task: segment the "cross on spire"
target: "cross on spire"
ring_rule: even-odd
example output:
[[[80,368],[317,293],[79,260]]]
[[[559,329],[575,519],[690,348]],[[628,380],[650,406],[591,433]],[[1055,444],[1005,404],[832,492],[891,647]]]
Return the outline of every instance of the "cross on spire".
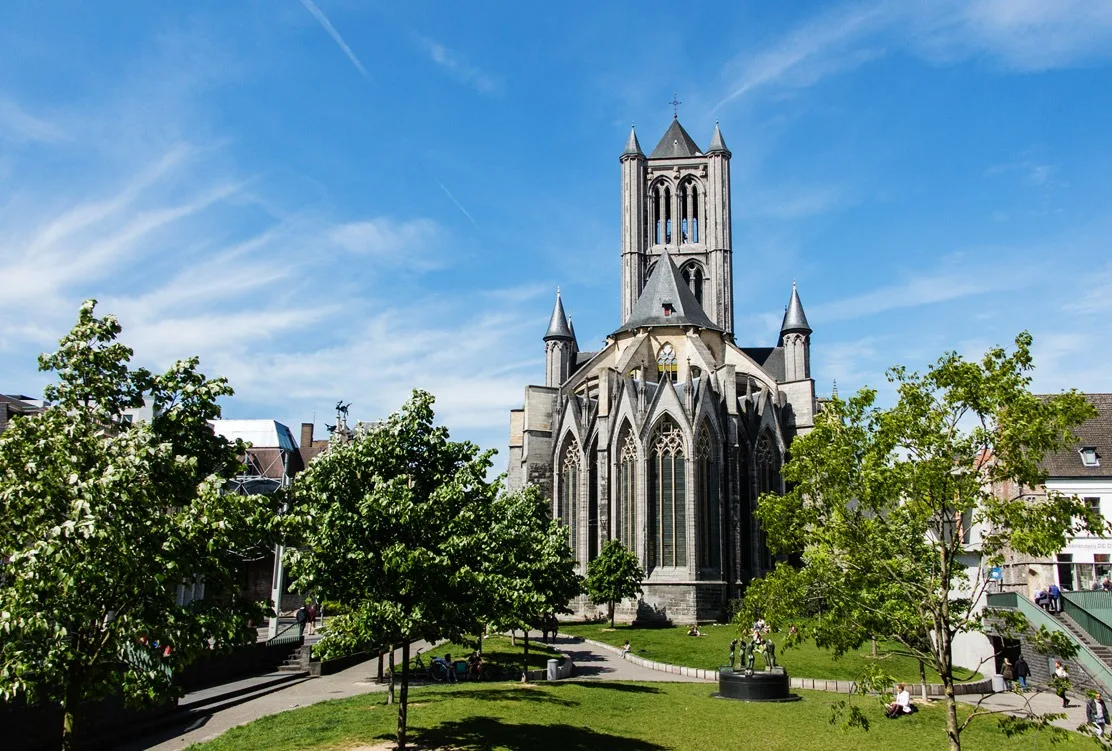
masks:
[[[678,107],[682,102],[678,100],[678,92],[674,92],[673,100],[669,103],[673,105],[674,113],[674,119],[678,119]]]

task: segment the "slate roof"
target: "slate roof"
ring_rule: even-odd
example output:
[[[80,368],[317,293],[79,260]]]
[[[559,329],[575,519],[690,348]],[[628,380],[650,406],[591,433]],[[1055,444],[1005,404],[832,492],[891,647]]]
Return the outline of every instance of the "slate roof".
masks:
[[[675,118],[666,132],[651,154],[649,159],[667,159],[700,156],[702,152],[691,137]]]
[[[718,124],[716,120],[714,133],[707,151],[708,154],[717,153],[724,153],[730,156],[730,152],[725,143]]]
[[[796,287],[794,280],[793,282],[792,293],[786,310],[781,329],[781,334],[792,332],[803,332],[810,333],[812,332],[805,315]]]
[[[681,277],[667,250],[665,250],[642,292],[628,320],[617,332],[622,332],[644,327],[675,326],[691,326],[718,331],[722,330],[711,321]],[[665,305],[671,306],[671,313],[666,316],[664,312]]]
[[[741,350],[758,364],[770,375],[780,382],[785,381],[785,372],[784,351],[782,347],[742,347]]]
[[[1099,411],[1098,416],[1083,423],[1074,431],[1079,439],[1076,445],[1062,452],[1046,457],[1042,466],[1049,474],[1050,478],[1112,477],[1112,393],[1096,393],[1083,395]],[[1084,466],[1079,451],[1084,448],[1095,448],[1100,465],[1095,467]]]
[[[0,394],[0,433],[5,431],[12,417],[19,415],[29,415],[36,414],[42,411],[41,407],[28,397],[21,395],[6,395]]]
[[[556,339],[563,339],[574,340],[574,335],[569,327],[562,303],[561,297],[558,290],[556,300],[548,328],[543,340]]]
[[[639,156],[643,157],[644,155],[635,132],[635,128],[631,126],[630,134],[624,151],[623,152],[622,156]]]

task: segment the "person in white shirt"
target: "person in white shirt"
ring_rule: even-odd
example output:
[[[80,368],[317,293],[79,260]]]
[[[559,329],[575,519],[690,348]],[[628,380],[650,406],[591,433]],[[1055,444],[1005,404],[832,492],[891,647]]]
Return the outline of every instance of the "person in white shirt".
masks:
[[[1069,676],[1068,672],[1061,661],[1056,660],[1054,674],[1056,679],[1060,679],[1060,683],[1056,688],[1056,693],[1062,700],[1062,708],[1070,707],[1066,692],[1067,688],[1065,682],[1069,680]]]
[[[906,688],[905,684],[901,683],[897,685],[898,691],[894,701],[887,706],[886,715],[890,718],[894,719],[902,715],[912,713],[912,709],[910,695]]]

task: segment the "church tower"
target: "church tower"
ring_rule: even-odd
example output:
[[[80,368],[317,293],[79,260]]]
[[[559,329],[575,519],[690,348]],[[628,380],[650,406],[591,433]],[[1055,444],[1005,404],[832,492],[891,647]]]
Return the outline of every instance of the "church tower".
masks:
[[[707,153],[702,151],[675,117],[666,133],[648,157],[643,154],[634,129],[620,158],[622,175],[622,325],[628,321],[649,276],[665,249],[677,265],[685,282],[710,319],[729,336],[733,335],[732,270],[732,241],[730,207],[730,155],[717,123]]]
[[[557,387],[566,381],[570,374],[577,351],[576,339],[566,317],[559,290],[557,290],[556,300],[548,328],[544,337],[546,352],[546,386]]]
[[[810,337],[812,330],[807,321],[794,281],[792,291],[784,317],[781,330],[780,345],[784,350],[784,382],[802,381],[810,378]]]

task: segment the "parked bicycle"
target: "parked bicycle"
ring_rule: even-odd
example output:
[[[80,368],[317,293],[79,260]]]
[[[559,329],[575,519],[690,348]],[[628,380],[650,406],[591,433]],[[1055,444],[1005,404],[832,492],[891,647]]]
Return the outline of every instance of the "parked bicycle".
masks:
[[[434,659],[432,663],[426,666],[425,662],[421,657],[421,650],[417,650],[411,664],[411,669],[412,673],[419,676],[423,676],[434,682],[446,682],[449,678],[449,667],[445,665],[443,661]]]

